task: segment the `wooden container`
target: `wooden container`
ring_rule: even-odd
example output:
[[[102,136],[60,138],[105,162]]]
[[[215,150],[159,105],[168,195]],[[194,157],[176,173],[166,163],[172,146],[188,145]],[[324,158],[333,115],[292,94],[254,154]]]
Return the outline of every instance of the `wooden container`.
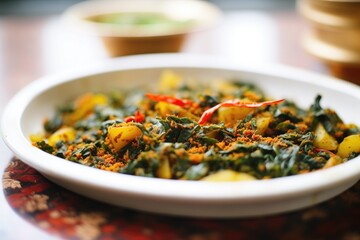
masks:
[[[64,16],[65,21],[72,26],[99,37],[103,43],[110,56],[114,57],[118,56],[135,54],[150,53],[177,52],[180,51],[189,34],[195,32],[208,29],[218,23],[222,16],[222,12],[214,5],[208,2],[199,0],[94,0],[90,0],[76,4],[65,11]],[[151,16],[156,19],[150,19]],[[109,19],[115,19],[110,22]]]
[[[179,52],[184,44],[186,36],[185,34],[179,34],[175,35],[158,36],[142,37],[106,37],[108,36],[101,37],[103,43],[108,52],[109,55],[113,57],[127,55],[143,54],[150,53],[158,53]]]
[[[303,45],[308,52],[322,60],[328,67],[331,73],[337,77],[353,82],[360,85],[360,2],[348,0],[298,0],[298,8],[300,12],[309,22],[309,30],[305,35]]]

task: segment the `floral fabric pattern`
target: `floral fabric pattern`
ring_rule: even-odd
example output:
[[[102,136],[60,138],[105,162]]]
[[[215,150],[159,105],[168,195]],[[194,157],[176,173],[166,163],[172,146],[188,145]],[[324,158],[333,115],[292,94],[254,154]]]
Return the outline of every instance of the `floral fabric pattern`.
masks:
[[[360,239],[360,181],[351,188],[338,196],[321,204],[301,210],[288,213],[262,217],[230,219],[203,219],[179,217],[173,217],[146,213],[108,205],[100,202],[83,197],[67,190],[49,181],[34,169],[19,160],[14,158],[4,172],[2,180],[4,193],[9,204],[17,214],[50,234],[58,236],[64,239],[102,240],[118,239],[141,240],[155,239],[159,240],[180,239],[196,240],[245,239],[339,239],[347,240]]]

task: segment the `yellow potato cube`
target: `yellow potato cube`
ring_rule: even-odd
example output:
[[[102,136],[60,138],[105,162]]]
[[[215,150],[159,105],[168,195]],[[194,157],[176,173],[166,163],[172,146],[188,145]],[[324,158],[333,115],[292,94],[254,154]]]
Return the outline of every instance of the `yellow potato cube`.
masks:
[[[332,158],[331,156],[323,167],[325,169],[339,164],[342,163],[342,159],[338,156],[332,156]]]
[[[217,80],[219,81],[214,81],[214,89],[218,90],[224,94],[229,95],[234,94],[237,90],[238,92],[239,88],[230,82],[225,81],[222,79]]]
[[[76,136],[76,130],[71,127],[66,127],[62,128],[53,133],[48,139],[48,144],[51,146],[55,146],[58,141],[62,141],[67,142],[75,140]]]
[[[159,163],[159,167],[157,171],[157,176],[161,178],[169,179],[173,176],[172,175],[170,167],[169,161],[166,157],[165,159],[161,159]]]
[[[191,119],[196,120],[198,119],[198,117],[194,115],[185,109],[184,109],[181,107],[170,103],[164,102],[158,102],[157,104],[156,102],[155,108],[156,112],[163,118],[165,118],[169,115],[175,115],[179,117],[187,117]]]
[[[321,123],[319,123],[316,128],[315,131],[314,146],[316,146],[316,147],[328,150],[336,150],[338,146],[338,143],[335,138],[328,133],[325,129]]]
[[[179,106],[170,103],[164,102],[158,102],[157,104],[156,102],[155,108],[156,112],[158,112],[161,117],[164,118],[169,115],[179,115],[180,113],[185,114],[183,113],[185,110]]]
[[[250,113],[254,111],[255,110],[251,108],[239,107],[221,107],[218,109],[218,113],[219,121],[222,122],[231,124],[235,124],[238,120],[242,120],[243,119]]]
[[[343,141],[340,143],[338,148],[337,155],[341,156],[343,158],[349,157],[349,156],[352,152],[356,152],[359,153],[360,151],[360,134],[355,134],[357,135],[352,135],[345,137]]]
[[[106,95],[102,94],[94,94],[93,97],[93,105],[104,105],[108,104],[108,99]]]
[[[269,125],[271,121],[271,117],[260,117],[256,119],[257,130],[257,134],[262,135],[263,135],[268,128]]]
[[[93,112],[95,106],[100,105],[106,105],[108,102],[106,95],[102,94],[96,94],[88,93],[79,97],[75,102],[75,111],[69,115],[69,117],[65,119],[65,123],[72,124],[79,120],[83,118],[87,115]]]
[[[200,180],[217,182],[228,181],[243,181],[256,180],[256,178],[246,173],[241,173],[231,170],[220,170],[220,171],[205,177]]]
[[[180,75],[178,75],[172,71],[170,70],[164,70],[160,77],[160,85],[159,87],[160,91],[165,93],[173,90],[177,90],[180,86],[182,83],[182,79]]]
[[[36,134],[31,134],[29,137],[31,142],[33,143],[38,142],[44,140],[45,137],[44,134],[40,133]]]
[[[108,137],[115,151],[118,151],[124,147],[129,143],[138,138],[142,135],[142,131],[136,126],[130,123],[122,123],[122,124],[115,126],[110,126],[108,129]]]

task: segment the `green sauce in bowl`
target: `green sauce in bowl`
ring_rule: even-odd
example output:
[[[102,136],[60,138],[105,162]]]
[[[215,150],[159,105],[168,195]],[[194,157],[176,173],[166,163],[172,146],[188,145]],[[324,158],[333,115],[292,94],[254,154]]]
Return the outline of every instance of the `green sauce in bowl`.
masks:
[[[182,20],[173,18],[161,13],[151,12],[128,12],[126,13],[116,13],[104,14],[93,16],[87,19],[93,22],[103,24],[111,24],[114,26],[121,28],[136,28],[152,30],[157,31],[162,31],[178,29],[186,28],[190,26],[195,22],[191,19],[186,19]]]
[[[189,22],[188,20],[184,21],[173,19],[168,16],[164,14],[151,12],[147,13],[134,12],[131,12],[127,13],[116,13],[97,15],[90,18],[89,19],[89,20],[100,23],[122,24],[123,25],[138,25],[161,24],[176,24],[174,25],[181,24],[185,24]]]

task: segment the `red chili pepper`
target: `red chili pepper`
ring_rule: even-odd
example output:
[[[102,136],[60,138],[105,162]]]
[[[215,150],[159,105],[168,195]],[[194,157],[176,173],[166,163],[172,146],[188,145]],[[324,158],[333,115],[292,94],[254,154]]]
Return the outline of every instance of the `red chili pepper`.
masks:
[[[124,118],[124,120],[126,123],[131,122],[136,122],[140,123],[144,121],[145,117],[145,115],[143,115],[140,111],[136,111],[135,116],[129,116]]]
[[[240,100],[236,99],[234,100],[229,100],[222,103],[218,104],[211,108],[205,111],[200,118],[198,122],[199,124],[203,124],[207,122],[211,117],[214,112],[221,107],[238,107],[255,108],[259,108],[259,107],[271,105],[280,103],[281,102],[285,100],[283,99],[276,100],[272,101],[256,102],[249,103],[243,102]]]
[[[314,148],[314,151],[317,152],[325,152],[329,154],[331,156],[336,156],[336,154],[326,149],[318,148]]]
[[[162,95],[156,94],[146,93],[145,96],[150,99],[154,101],[161,102],[165,102],[173,104],[179,106],[183,107],[190,106],[194,103],[193,102],[189,100],[185,99],[182,99],[171,96]]]

